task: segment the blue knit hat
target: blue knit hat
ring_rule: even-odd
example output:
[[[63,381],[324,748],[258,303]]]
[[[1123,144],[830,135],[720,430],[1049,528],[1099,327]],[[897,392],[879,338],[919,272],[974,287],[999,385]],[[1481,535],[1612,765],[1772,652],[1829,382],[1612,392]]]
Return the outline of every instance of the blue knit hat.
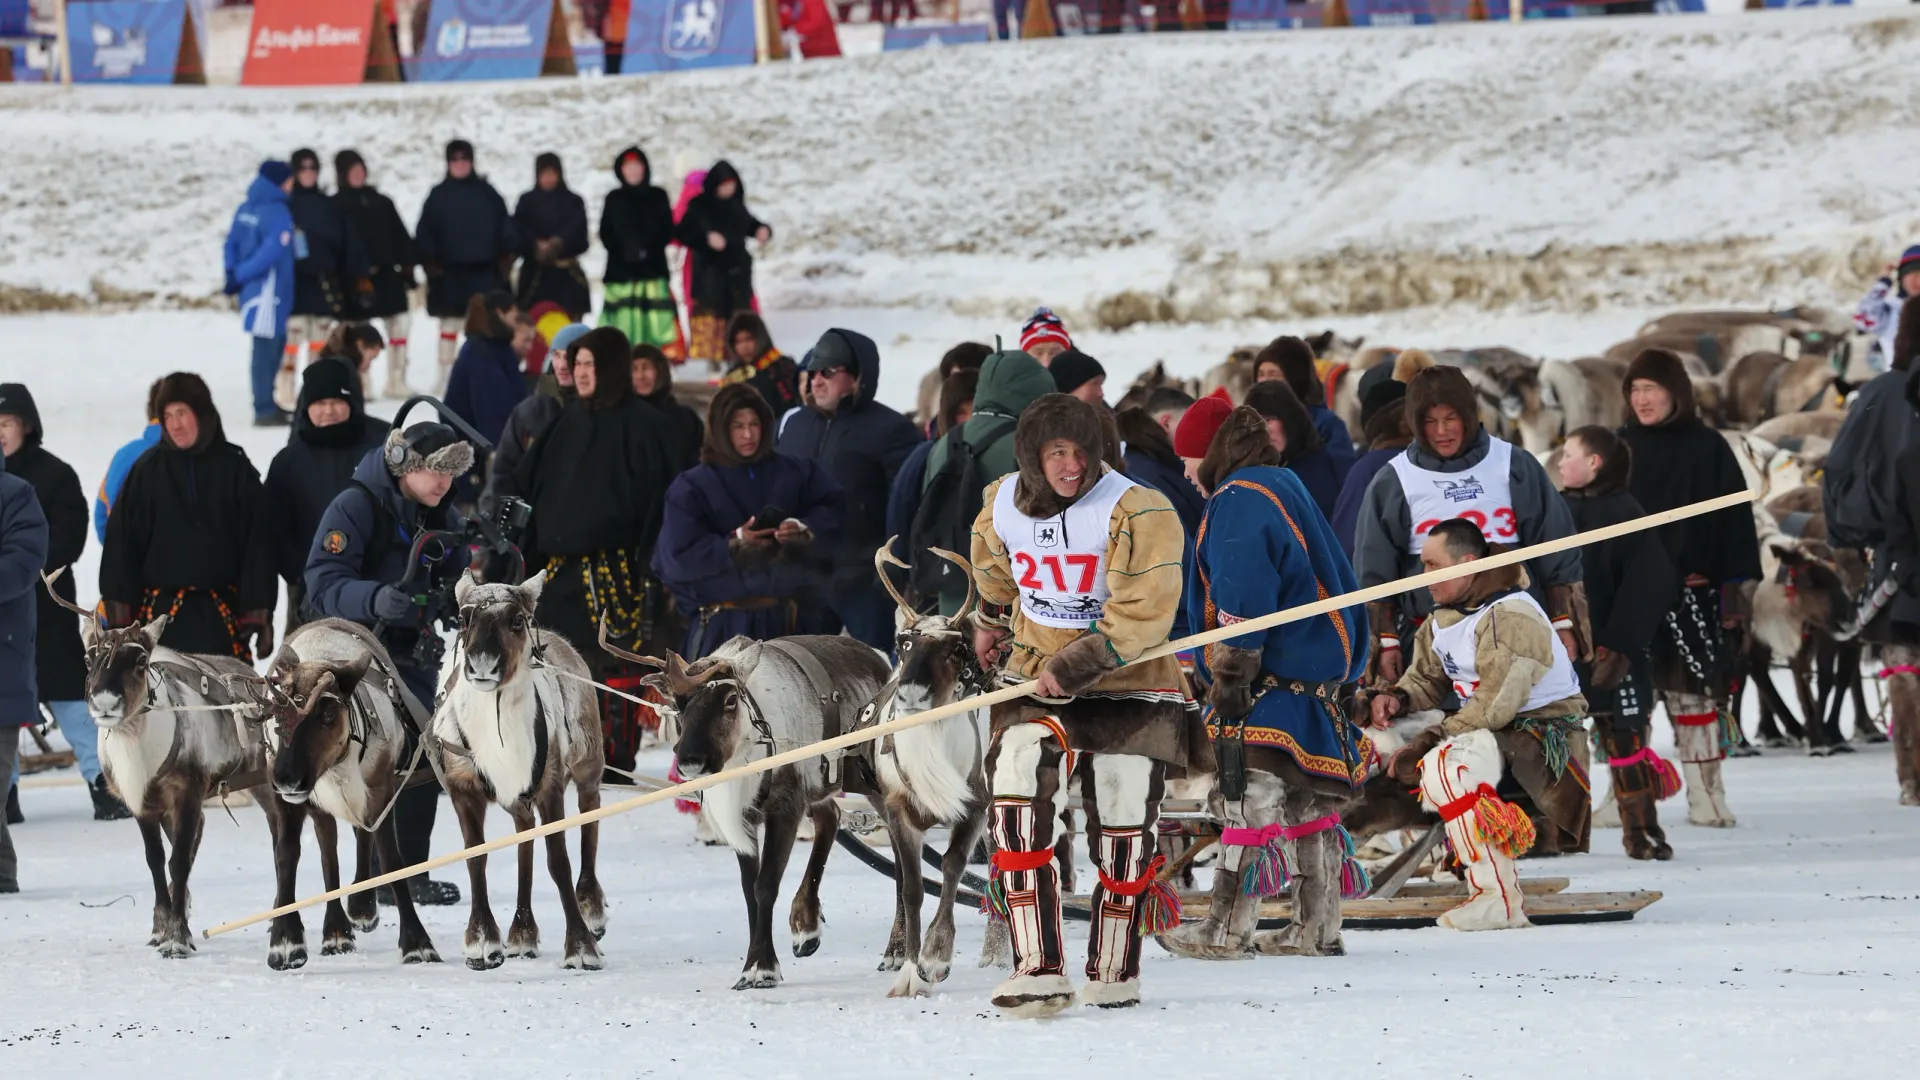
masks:
[[[1897,276],[1903,276],[1911,271],[1920,270],[1920,245],[1915,245],[1907,248],[1900,258],[1896,272]]]
[[[590,328],[583,323],[574,323],[566,326],[555,333],[552,341],[549,346],[550,351],[564,351],[580,338],[589,332]]]
[[[292,175],[291,167],[285,162],[278,160],[267,160],[261,164],[258,170],[258,175],[275,186],[283,185]]]

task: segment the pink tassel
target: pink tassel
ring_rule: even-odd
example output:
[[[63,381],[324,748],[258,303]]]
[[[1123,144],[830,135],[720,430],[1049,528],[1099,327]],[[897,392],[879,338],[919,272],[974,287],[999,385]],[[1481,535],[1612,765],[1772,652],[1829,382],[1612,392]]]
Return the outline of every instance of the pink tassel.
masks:
[[[701,809],[701,803],[696,799],[676,798],[673,803],[676,810],[682,814],[697,815]],[[684,778],[678,769],[677,758],[671,762],[667,777],[670,782],[676,784],[684,782]]]

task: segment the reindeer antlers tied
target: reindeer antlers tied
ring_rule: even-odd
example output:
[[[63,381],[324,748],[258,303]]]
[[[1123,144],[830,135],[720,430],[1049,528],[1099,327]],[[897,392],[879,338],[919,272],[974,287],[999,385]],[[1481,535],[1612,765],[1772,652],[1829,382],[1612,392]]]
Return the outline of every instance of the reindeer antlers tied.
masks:
[[[63,566],[50,575],[43,571],[41,575],[44,584],[49,594],[59,606],[83,617],[91,619],[97,617],[94,612],[73,602],[67,600],[58,593],[54,586],[57,579],[63,574],[67,572],[68,568]]]

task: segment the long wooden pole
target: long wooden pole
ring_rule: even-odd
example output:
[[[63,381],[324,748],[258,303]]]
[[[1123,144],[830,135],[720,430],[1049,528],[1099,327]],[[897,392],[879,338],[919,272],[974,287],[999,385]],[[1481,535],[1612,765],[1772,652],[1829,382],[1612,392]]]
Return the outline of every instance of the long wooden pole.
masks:
[[[56,22],[56,48],[60,70],[60,82],[64,85],[71,85],[73,80],[70,36],[68,24],[68,15],[67,0],[56,0],[55,10]]]
[[[771,770],[953,716],[1029,696],[1036,691],[1036,682],[1029,681],[839,736],[548,823],[214,927],[202,932],[209,938],[485,854]],[[1149,649],[1135,663],[1238,637],[1465,576],[1522,562],[1754,501],[1755,492],[1739,492],[1519,549],[1363,589],[1226,626]]]

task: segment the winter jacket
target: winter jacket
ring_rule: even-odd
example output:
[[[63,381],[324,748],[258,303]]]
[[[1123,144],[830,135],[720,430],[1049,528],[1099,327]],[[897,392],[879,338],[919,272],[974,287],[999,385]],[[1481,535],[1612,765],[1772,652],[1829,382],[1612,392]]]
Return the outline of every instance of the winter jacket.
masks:
[[[1883,542],[1893,511],[1894,463],[1903,450],[1920,438],[1920,415],[1909,392],[1910,377],[1908,372],[1891,371],[1867,381],[1850,407],[1829,453],[1821,483],[1830,539],[1837,546],[1868,548]]]
[[[586,206],[581,196],[566,187],[564,182],[550,191],[536,187],[520,195],[512,215],[521,259],[516,295],[523,311],[543,302],[557,303],[575,322],[591,311],[591,299],[586,278],[576,262],[589,246]],[[549,237],[561,240],[560,249],[545,263],[538,258],[536,243]]]
[[[1335,535],[1343,550],[1351,557],[1354,551],[1357,522],[1366,492],[1375,475],[1387,467],[1393,458],[1404,451],[1404,446],[1369,450],[1360,456],[1349,470],[1337,496],[1329,520]]]
[[[753,258],[747,243],[765,225],[746,208],[746,188],[731,164],[722,160],[706,173],[701,194],[691,199],[678,225],[678,235],[691,257],[691,307],[724,317],[753,307],[754,292],[752,278]],[[722,182],[733,179],[739,186],[732,199],[722,200],[716,193]],[[709,243],[708,233],[717,233],[725,239],[725,248],[716,252]]]
[[[330,501],[310,542],[303,571],[307,605],[321,616],[341,618],[373,628],[379,621],[372,605],[382,585],[398,583],[407,574],[411,545],[421,530],[461,531],[465,524],[448,500],[431,509],[405,498],[385,462],[383,451],[375,449],[362,457],[353,469],[350,483]],[[464,545],[451,545],[447,558],[431,566],[407,591],[416,596],[452,581],[467,566],[468,550]],[[391,625],[383,630],[382,641],[397,664],[408,668],[421,628],[417,625]],[[384,538],[374,537],[376,503],[383,508],[393,531]],[[369,545],[378,542],[381,548],[369,554]]]
[[[473,426],[477,432],[497,445],[514,408],[527,397],[527,382],[522,373],[522,358],[512,350],[512,341],[469,335],[462,345],[449,376],[445,402],[452,411]]]
[[[409,293],[415,282],[414,268],[419,260],[412,237],[391,199],[370,185],[340,190],[334,198],[352,233],[360,241],[365,264],[347,267],[348,311],[352,318],[366,319],[404,314],[411,308]],[[373,287],[370,297],[355,287],[357,278],[367,278]]]
[[[651,406],[665,418],[667,426],[662,436],[670,453],[669,474],[675,476],[697,464],[704,435],[705,423],[693,409],[678,402],[670,383],[641,399]]]
[[[1665,548],[1650,529],[1581,547],[1583,574],[1594,646],[1635,658],[1649,648],[1679,596],[1679,580]],[[1583,489],[1570,489],[1563,493],[1579,533],[1643,517],[1647,511],[1623,488],[1598,481]]]
[[[52,589],[70,603],[78,597],[73,566],[83,554],[87,532],[87,504],[76,472],[66,463],[42,447],[43,427],[35,402],[25,385],[0,383],[0,405],[8,414],[22,416],[31,428],[22,447],[5,461],[5,471],[32,486],[48,528],[48,548],[43,570],[50,576],[58,574]],[[84,698],[86,674],[84,649],[75,616],[60,606],[46,588],[37,588],[38,618],[37,677],[41,701],[77,701]]]
[[[1307,407],[1315,429],[1322,441],[1324,450],[1328,454],[1336,477],[1336,486],[1343,481],[1358,455],[1350,432],[1342,419],[1323,404],[1314,404]],[[1324,512],[1330,504],[1326,504],[1322,506]]]
[[[347,421],[325,428],[315,428],[308,417],[307,408],[315,399],[311,386],[303,386],[288,443],[273,457],[263,486],[271,523],[276,573],[289,584],[303,581],[310,552],[326,511],[336,498],[351,482],[357,468],[370,451],[383,447],[391,426],[387,421],[367,416],[359,393],[347,398],[351,410]],[[345,364],[336,358],[324,357],[318,362]]]
[[[431,190],[423,206],[415,235],[416,252],[428,273],[428,310],[435,317],[464,318],[470,296],[505,287],[502,263],[518,250],[518,235],[501,196],[485,179],[476,174],[461,179],[446,178]]]
[[[1177,456],[1158,452],[1135,443],[1129,443],[1125,458],[1126,474],[1133,479],[1155,489],[1168,498],[1189,538],[1197,535],[1207,500],[1186,475],[1184,463]]]
[[[1877,280],[1858,304],[1853,319],[1855,328],[1874,337],[1874,343],[1869,355],[1869,365],[1874,371],[1887,372],[1891,366],[1900,313],[1906,298],[1895,279],[1884,276]]]
[[[1747,489],[1747,483],[1732,450],[1721,434],[1690,415],[1684,420],[1646,428],[1631,421],[1618,432],[1636,462],[1628,489],[1649,514]],[[1761,573],[1758,541],[1752,510],[1747,505],[1740,505],[1662,526],[1656,531],[1681,576],[1702,575],[1712,584],[1759,580]]]
[[[1323,516],[1330,517],[1337,503],[1346,469],[1342,469],[1329,446],[1324,446],[1303,455],[1289,455],[1285,466],[1299,478]],[[1346,465],[1353,463],[1350,457]]]
[[[49,525],[31,484],[0,467],[0,726],[24,726],[39,723],[36,652],[40,575],[47,562],[50,546]]]
[[[1533,687],[1553,668],[1553,629],[1532,606],[1509,598],[1527,585],[1524,569],[1511,565],[1477,575],[1473,585],[1458,604],[1438,608],[1418,629],[1408,667],[1396,688],[1406,695],[1407,713],[1445,707],[1454,695],[1453,678],[1431,644],[1434,631],[1455,625],[1480,608],[1493,606],[1474,629],[1476,675],[1481,688],[1459,709],[1443,718],[1448,736],[1476,730],[1496,731],[1507,728],[1516,718],[1547,719],[1584,716],[1587,702],[1577,693],[1531,710],[1521,711]]]
[[[676,241],[672,205],[665,191],[652,183],[652,171],[645,154],[635,146],[621,152],[616,160],[615,171],[617,187],[607,195],[598,231],[599,239],[606,252],[605,281],[610,284],[667,279],[668,275],[667,246]],[[618,161],[633,153],[648,166],[646,182],[629,187],[619,176]]]
[[[921,439],[912,421],[875,399],[879,378],[880,354],[871,339],[849,330],[833,329],[827,333],[841,336],[858,359],[858,391],[831,415],[809,407],[793,415],[779,434],[777,449],[781,454],[817,462],[844,491],[846,503],[840,544],[833,554],[835,594],[879,592],[872,561],[874,552],[888,539],[883,533],[890,488],[903,463]]]
[[[501,498],[521,495],[513,475],[534,441],[543,435],[574,398],[572,387],[562,388],[550,373],[541,378],[531,394],[514,407],[501,433],[489,465],[487,486],[479,501],[482,516],[492,517]]]
[[[94,505],[94,526],[97,541],[104,545],[110,513],[128,473],[136,461],[162,437],[163,427],[158,421],[149,421],[140,437],[125,444],[116,450],[96,494]]]
[[[632,395],[628,384],[625,394],[569,403],[542,438],[537,438],[514,472],[514,482],[535,510],[524,546],[531,560],[590,555],[610,551],[639,551],[643,557],[635,572],[643,571],[659,534],[664,496],[672,477],[672,453],[665,442],[666,420],[658,411]],[[626,380],[606,380],[599,387],[624,385]]]
[[[1008,421],[1015,421],[1031,402],[1042,396],[1056,392],[1054,382],[1047,370],[1026,352],[1008,351],[990,355],[982,365],[971,416],[961,427],[963,437],[979,454],[979,474],[983,479],[991,480],[1016,471],[1013,430]],[[945,440],[934,440],[927,460],[926,475],[930,479],[944,466],[947,454]],[[1004,428],[1005,436],[983,450],[982,445],[988,434]]]
[[[743,382],[757,390],[769,404],[776,419],[803,405],[800,389],[801,374],[797,364],[774,347],[763,320],[753,311],[739,311],[730,319],[726,330],[725,355],[733,366],[721,378],[723,384]],[[733,338],[742,331],[754,334],[758,343],[758,353],[750,363],[733,350]]]
[[[296,243],[293,314],[337,318],[347,310],[348,293],[370,268],[366,250],[339,202],[316,187],[300,187],[297,182],[288,202],[299,237]]]
[[[788,607],[724,607],[744,601],[777,599],[801,602],[817,596],[831,569],[827,555],[838,547],[844,493],[817,463],[775,454],[756,464],[730,466],[702,463],[677,477],[667,492],[663,525],[651,564],[657,576],[671,591],[690,628],[683,655],[690,659],[706,655],[735,634],[763,640],[795,632],[795,610]],[[734,532],[770,505],[805,523],[814,536],[803,546],[782,546],[763,552],[744,549],[732,542]]]
[[[296,270],[295,231],[288,195],[263,177],[256,177],[249,186],[247,198],[234,217],[222,251],[227,293],[237,295],[244,330],[256,338],[283,338],[294,301]]]
[[[938,440],[918,444],[903,462],[890,488],[886,516],[886,534],[898,539],[893,548],[895,555],[904,560],[910,558],[910,536],[912,523],[923,501],[923,492],[927,461],[933,447],[938,445]]]

